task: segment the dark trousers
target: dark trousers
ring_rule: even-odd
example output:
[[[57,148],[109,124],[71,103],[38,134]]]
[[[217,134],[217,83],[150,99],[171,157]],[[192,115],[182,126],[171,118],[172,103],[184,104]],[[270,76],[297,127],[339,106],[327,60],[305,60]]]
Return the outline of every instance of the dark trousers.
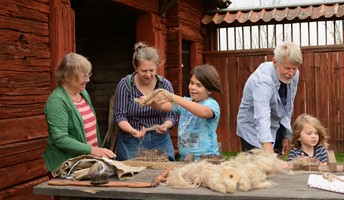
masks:
[[[282,147],[283,132],[285,131],[285,127],[282,125],[280,125],[280,127],[277,132],[276,135],[276,139],[274,145],[274,152],[278,154],[279,155],[281,155]],[[258,147],[252,145],[246,141],[244,139],[240,138],[241,139],[241,143],[242,151],[246,152],[250,150]]]

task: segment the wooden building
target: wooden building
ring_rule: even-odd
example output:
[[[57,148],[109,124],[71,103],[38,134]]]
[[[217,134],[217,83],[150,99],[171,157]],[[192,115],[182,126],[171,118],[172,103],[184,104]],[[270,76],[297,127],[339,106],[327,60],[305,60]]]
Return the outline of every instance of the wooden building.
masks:
[[[206,1],[192,0],[148,0],[144,1],[132,0],[33,0],[26,1],[10,0],[1,0],[0,5],[0,136],[0,199],[47,199],[47,197],[37,197],[32,194],[32,187],[37,184],[48,179],[42,156],[47,140],[47,128],[43,112],[44,105],[47,98],[56,85],[54,78],[54,68],[62,57],[69,52],[77,52],[87,57],[93,65],[93,74],[87,88],[91,95],[103,136],[107,130],[109,98],[113,93],[120,78],[133,71],[131,61],[134,44],[139,41],[144,41],[157,48],[165,63],[157,72],[170,79],[174,87],[175,92],[179,94],[185,93],[185,87],[188,83],[185,75],[193,67],[203,62],[204,41],[205,33],[201,28],[201,21],[204,12]],[[209,3],[215,5],[214,0]],[[174,141],[176,133],[174,129]]]
[[[271,56],[271,49],[265,50],[253,61],[239,56],[245,56],[245,52],[225,52],[221,54],[215,52],[217,25],[213,14],[205,15],[208,11],[228,7],[228,1],[215,0],[73,0],[0,0],[0,169],[0,199],[50,199],[45,196],[32,195],[32,187],[48,179],[42,155],[47,141],[47,129],[43,109],[47,98],[56,85],[54,78],[54,69],[61,58],[68,52],[77,52],[87,57],[93,65],[93,74],[87,87],[97,114],[102,136],[104,136],[108,128],[109,106],[109,98],[113,95],[118,81],[124,76],[134,70],[131,63],[134,44],[139,41],[144,41],[158,49],[164,63],[158,70],[159,74],[164,76],[172,82],[176,94],[188,96],[188,72],[197,65],[209,62],[217,67],[221,73],[225,94],[213,96],[219,101],[221,108],[220,124],[217,132],[223,151],[239,151],[239,141],[235,133],[235,113],[244,81],[239,81],[250,74],[257,63],[265,59],[267,55]],[[243,63],[249,70],[240,78],[231,75],[228,63],[238,66]],[[219,22],[224,26],[239,26],[235,21],[233,25],[225,22],[224,17]],[[176,127],[171,134],[176,146]],[[297,111],[302,113],[302,104]],[[258,56],[254,52],[252,56]]]

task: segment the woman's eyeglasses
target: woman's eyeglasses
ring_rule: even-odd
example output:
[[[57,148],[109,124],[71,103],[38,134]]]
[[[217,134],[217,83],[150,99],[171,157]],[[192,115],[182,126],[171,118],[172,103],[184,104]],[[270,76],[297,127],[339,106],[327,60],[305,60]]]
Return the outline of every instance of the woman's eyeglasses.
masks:
[[[91,72],[88,74],[84,75],[83,79],[87,81],[88,80],[89,80],[92,75],[92,72]]]

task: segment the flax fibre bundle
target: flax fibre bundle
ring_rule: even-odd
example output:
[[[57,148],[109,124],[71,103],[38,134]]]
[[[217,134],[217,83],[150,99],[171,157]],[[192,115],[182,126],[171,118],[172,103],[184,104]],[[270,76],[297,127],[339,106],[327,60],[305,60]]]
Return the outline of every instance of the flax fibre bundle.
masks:
[[[276,155],[270,154],[259,149],[255,149],[248,152],[243,152],[233,158],[218,165],[211,164],[205,160],[188,164],[182,167],[174,169],[167,178],[166,185],[176,188],[195,188],[200,186],[207,187],[215,191],[225,193],[233,193],[239,190],[244,192],[254,189],[265,188],[274,186],[275,184],[267,179],[281,173],[288,173],[279,165],[279,160]],[[223,175],[225,170],[233,167],[238,173],[239,171],[240,178],[238,182],[233,181],[233,180]]]

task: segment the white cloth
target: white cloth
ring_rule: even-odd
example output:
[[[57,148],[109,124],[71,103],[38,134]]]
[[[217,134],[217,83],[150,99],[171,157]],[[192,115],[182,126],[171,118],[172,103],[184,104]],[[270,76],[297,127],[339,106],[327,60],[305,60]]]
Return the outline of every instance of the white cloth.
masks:
[[[339,193],[344,193],[344,182],[340,181],[336,179],[332,181],[330,181],[327,179],[323,178],[323,175],[310,174],[308,180],[308,186],[314,188],[316,188],[324,190],[331,191]],[[344,179],[344,176],[339,176],[339,178]]]

